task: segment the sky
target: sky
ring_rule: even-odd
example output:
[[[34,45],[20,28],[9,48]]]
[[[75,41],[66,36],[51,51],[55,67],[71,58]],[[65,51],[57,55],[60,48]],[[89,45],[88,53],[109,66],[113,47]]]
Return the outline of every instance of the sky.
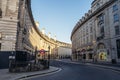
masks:
[[[70,43],[71,43],[70,37],[71,35],[71,33],[74,27],[81,17],[85,15],[85,13],[87,13],[90,8],[91,10],[91,4],[93,0],[30,0],[32,1],[31,5],[32,9],[32,13],[34,18],[34,20],[39,22],[39,28],[41,31],[44,27],[45,29],[45,33],[47,36],[50,31],[51,35],[51,38],[53,38],[55,34],[56,35],[56,39],[63,42]]]

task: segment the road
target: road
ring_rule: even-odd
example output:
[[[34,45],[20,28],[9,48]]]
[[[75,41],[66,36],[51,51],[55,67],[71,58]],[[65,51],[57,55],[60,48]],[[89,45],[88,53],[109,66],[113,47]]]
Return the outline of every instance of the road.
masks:
[[[57,61],[51,61],[51,65],[57,67],[58,67],[62,69],[61,71],[54,74],[47,75],[43,76],[34,77],[34,78],[28,80],[120,80],[120,73],[118,73],[109,69],[105,69],[91,66],[87,65],[81,64],[68,63]]]

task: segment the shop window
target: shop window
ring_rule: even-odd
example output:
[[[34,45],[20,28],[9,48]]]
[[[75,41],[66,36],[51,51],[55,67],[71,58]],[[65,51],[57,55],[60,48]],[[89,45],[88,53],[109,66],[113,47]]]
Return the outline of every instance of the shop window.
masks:
[[[86,54],[83,54],[83,59],[86,59]]]
[[[99,55],[99,59],[102,60],[106,60],[107,58],[107,54],[104,52],[100,52]]]
[[[89,59],[90,59],[94,58],[91,56],[93,56],[91,52],[89,55]]]

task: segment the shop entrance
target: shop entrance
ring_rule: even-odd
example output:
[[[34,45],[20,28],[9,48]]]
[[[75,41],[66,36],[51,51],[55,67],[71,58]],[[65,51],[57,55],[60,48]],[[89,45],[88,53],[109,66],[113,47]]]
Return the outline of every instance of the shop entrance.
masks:
[[[99,43],[97,48],[98,58],[100,60],[106,60],[107,58],[107,51],[105,46],[104,43]]]

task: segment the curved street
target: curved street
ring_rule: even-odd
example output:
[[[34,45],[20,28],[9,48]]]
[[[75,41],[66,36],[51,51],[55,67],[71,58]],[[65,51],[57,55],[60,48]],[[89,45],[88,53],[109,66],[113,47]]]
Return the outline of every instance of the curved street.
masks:
[[[87,65],[81,64],[67,63],[59,61],[51,61],[51,66],[53,66],[58,67],[62,69],[61,71],[53,74],[41,76],[39,76],[29,79],[30,80],[120,80],[120,73],[113,71],[109,69],[105,69],[91,66]]]

